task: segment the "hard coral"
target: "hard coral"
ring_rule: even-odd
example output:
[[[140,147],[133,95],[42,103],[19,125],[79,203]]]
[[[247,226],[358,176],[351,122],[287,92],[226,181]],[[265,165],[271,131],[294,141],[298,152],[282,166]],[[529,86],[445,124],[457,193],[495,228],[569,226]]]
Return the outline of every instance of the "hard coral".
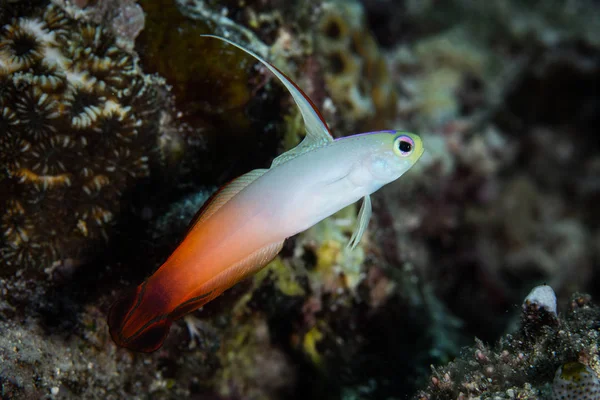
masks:
[[[244,399],[259,400],[266,400],[280,397],[295,381],[294,370],[288,357],[278,347],[273,345],[269,336],[269,328],[264,320],[257,318],[250,318],[238,327],[230,327],[223,341],[220,352],[220,357],[225,367],[217,372],[215,379],[218,392],[226,398],[242,395]]]
[[[485,398],[521,398],[536,399],[549,398],[549,383],[554,379],[554,394],[560,393],[572,396],[578,394],[596,395],[598,384],[595,370],[598,365],[597,331],[600,309],[595,305],[591,304],[588,296],[576,294],[572,297],[568,311],[561,317],[560,322],[543,307],[532,307],[531,296],[535,294],[535,289],[523,305],[523,316],[520,329],[513,334],[505,335],[493,349],[478,340],[473,348],[465,350],[462,356],[445,366],[433,368],[429,388],[417,394],[416,399],[448,399],[480,397]],[[590,391],[585,394],[579,390]]]
[[[489,65],[491,57],[479,44],[460,29],[453,29],[432,37],[422,38],[413,46],[401,45],[393,52],[393,69],[398,75],[403,96],[400,107],[403,117],[414,120],[422,129],[437,127],[460,116],[466,111],[472,112],[483,100],[477,88],[491,76]],[[457,95],[462,91],[466,92],[466,100]],[[470,89],[468,83],[475,87]]]
[[[252,92],[249,82],[253,76],[251,66],[254,61],[244,53],[216,40],[199,36],[208,32],[232,38],[263,55],[267,46],[245,27],[236,24],[220,12],[222,8],[211,9],[205,1],[153,1],[141,0],[141,4],[146,14],[146,25],[135,44],[140,50],[140,62],[146,71],[160,74],[172,88],[181,123],[187,128],[182,136],[185,143],[202,142],[200,147],[212,150],[201,157],[187,157],[181,162],[187,170],[194,170],[194,174],[188,179],[219,185],[269,161],[273,156],[280,137],[275,131],[280,115],[279,96],[266,95],[266,91],[261,87]]]
[[[371,129],[384,129],[389,127],[388,123],[394,116],[397,95],[393,87],[385,61],[375,40],[366,26],[364,11],[360,3],[356,1],[334,1],[325,2],[322,7],[323,13],[317,26],[316,37],[317,52],[325,58],[326,72],[325,76],[327,87],[335,104],[339,107],[344,119],[353,124],[352,129],[366,128]]]
[[[82,257],[90,240],[107,239],[107,230],[119,214],[121,198],[132,181],[149,176],[151,160],[156,151],[160,115],[157,111],[161,101],[159,80],[144,76],[137,68],[135,56],[117,45],[113,35],[106,29],[95,24],[73,20],[57,6],[50,4],[27,16],[16,16],[0,30],[0,181],[3,188],[0,198],[1,219],[0,256],[5,266],[1,273],[24,267],[46,268],[55,261]]]

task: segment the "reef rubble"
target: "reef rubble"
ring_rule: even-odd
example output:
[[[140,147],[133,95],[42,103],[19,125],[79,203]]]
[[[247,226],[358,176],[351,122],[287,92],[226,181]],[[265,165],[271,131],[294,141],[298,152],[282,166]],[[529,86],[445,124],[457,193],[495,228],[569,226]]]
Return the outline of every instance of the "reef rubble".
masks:
[[[523,303],[520,323],[517,331],[502,337],[496,345],[490,347],[477,339],[475,345],[462,350],[459,357],[445,366],[432,368],[429,387],[413,397],[420,400],[488,398],[493,399],[571,399],[598,398],[599,389],[598,319],[600,311],[587,294],[574,294],[568,303],[566,312],[558,316],[556,312],[557,301],[553,291],[549,286],[540,286],[533,289]]]

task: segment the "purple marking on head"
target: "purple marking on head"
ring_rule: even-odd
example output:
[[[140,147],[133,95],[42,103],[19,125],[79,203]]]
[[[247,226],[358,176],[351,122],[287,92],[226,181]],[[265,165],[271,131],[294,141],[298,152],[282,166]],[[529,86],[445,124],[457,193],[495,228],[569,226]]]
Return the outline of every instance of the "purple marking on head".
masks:
[[[349,136],[344,137],[336,138],[333,140],[336,141],[342,139],[348,138],[349,137],[353,137],[351,138],[357,137],[375,134],[388,133],[394,135],[395,135],[399,132],[395,130],[383,130],[381,131],[375,131],[357,134]]]

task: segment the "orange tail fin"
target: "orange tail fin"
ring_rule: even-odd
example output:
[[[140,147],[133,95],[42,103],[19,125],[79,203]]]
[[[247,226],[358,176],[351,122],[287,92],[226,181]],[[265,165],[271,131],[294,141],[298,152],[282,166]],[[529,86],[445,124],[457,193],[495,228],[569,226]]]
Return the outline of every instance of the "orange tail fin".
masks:
[[[146,282],[145,282],[115,302],[110,309],[108,317],[108,324],[110,333],[112,338],[117,345],[136,351],[143,352],[152,352],[161,347],[169,332],[172,321],[168,313],[159,315],[154,314],[144,313],[143,310],[161,309],[159,308],[160,299],[145,290]]]

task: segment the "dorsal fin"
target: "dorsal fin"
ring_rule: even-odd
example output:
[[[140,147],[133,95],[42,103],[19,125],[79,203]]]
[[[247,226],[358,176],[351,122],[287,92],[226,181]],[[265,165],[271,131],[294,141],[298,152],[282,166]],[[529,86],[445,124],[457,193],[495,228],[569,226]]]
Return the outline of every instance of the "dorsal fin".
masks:
[[[230,44],[238,48],[252,56],[268,68],[284,85],[289,91],[300,110],[305,124],[306,136],[299,145],[275,158],[271,167],[281,164],[299,155],[318,147],[321,147],[333,141],[330,131],[323,117],[315,105],[305,93],[290,79],[281,71],[277,68],[253,52],[227,39],[213,35],[202,35],[200,36],[215,38]]]
[[[197,225],[202,222],[207,220],[211,216],[219,209],[244,188],[264,174],[269,169],[255,169],[231,181],[223,186],[212,195],[198,211],[192,219],[188,227],[188,233]]]

